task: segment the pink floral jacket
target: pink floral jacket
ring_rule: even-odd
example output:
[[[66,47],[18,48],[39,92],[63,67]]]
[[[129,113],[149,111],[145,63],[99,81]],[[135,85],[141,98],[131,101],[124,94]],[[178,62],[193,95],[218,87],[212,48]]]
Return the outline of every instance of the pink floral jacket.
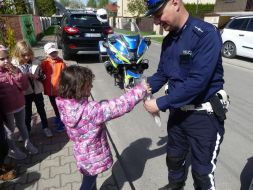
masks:
[[[89,101],[85,99],[79,102],[74,99],[64,99],[60,97],[56,97],[56,102],[60,113],[61,119],[66,127],[69,138],[74,142],[74,156],[77,162],[77,166],[81,173],[85,175],[95,175],[104,172],[112,166],[113,161],[106,135],[106,130],[104,124],[104,122],[108,121],[115,118],[119,117],[132,110],[137,103],[145,97],[146,91],[143,85],[140,84],[130,90],[126,93],[118,98],[113,99],[100,102],[93,101]]]

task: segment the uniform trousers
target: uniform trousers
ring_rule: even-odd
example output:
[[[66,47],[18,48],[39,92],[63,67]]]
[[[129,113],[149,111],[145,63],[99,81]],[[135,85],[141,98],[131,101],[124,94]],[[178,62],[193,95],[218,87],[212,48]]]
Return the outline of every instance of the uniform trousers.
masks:
[[[187,170],[186,165],[186,155],[190,152],[191,157],[192,174],[194,181],[194,185],[195,189],[204,190],[211,189],[215,189],[214,178],[214,171],[216,167],[216,163],[224,133],[224,122],[220,122],[213,113],[208,113],[205,110],[201,111],[192,111],[170,110],[170,114],[167,127],[168,134],[167,151],[167,155],[166,160],[168,168],[169,174],[168,173],[169,184],[175,184],[183,187],[186,179]]]

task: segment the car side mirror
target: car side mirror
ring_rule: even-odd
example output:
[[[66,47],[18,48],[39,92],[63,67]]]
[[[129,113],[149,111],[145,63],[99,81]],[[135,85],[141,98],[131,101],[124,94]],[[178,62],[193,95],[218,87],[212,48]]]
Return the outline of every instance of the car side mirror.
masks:
[[[107,42],[104,42],[102,43],[103,47],[108,48],[109,48],[109,46]]]
[[[151,44],[151,38],[149,37],[144,37],[144,40],[149,47]]]

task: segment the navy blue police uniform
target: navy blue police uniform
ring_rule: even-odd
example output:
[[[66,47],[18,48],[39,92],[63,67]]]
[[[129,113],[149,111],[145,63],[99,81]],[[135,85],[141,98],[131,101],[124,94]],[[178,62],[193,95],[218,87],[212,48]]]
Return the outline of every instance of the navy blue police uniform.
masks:
[[[203,104],[209,102],[212,97],[223,87],[224,82],[221,52],[222,42],[219,31],[215,26],[189,16],[184,26],[178,32],[170,32],[163,40],[160,60],[157,71],[154,75],[148,78],[148,82],[152,88],[152,93],[155,93],[167,83],[169,84],[168,94],[161,97],[157,98],[156,102],[159,109],[163,111],[169,109],[170,113],[167,126],[168,133],[167,154],[166,160],[169,172],[169,184],[176,187],[180,187],[184,186],[186,178],[186,157],[190,148],[191,152],[192,175],[193,175],[195,189],[210,189],[214,188],[214,170],[216,166],[216,161],[219,151],[219,147],[224,135],[224,122],[217,119],[211,110],[201,109],[181,109],[187,105],[191,107],[201,108]]]

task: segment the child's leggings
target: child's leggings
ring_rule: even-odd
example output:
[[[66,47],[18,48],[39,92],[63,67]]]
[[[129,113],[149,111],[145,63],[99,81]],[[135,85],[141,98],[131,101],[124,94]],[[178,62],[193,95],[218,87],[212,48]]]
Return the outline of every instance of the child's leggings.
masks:
[[[16,146],[14,136],[13,138],[14,134],[15,126],[18,128],[24,142],[29,139],[28,131],[25,122],[25,108],[15,113],[7,114],[6,115],[6,122],[5,120],[6,128],[5,126],[7,138],[8,144],[10,149],[15,150]]]
[[[80,190],[97,190],[96,185],[96,181],[97,175],[93,176],[87,176],[83,175],[83,179],[82,184],[80,188]]]

